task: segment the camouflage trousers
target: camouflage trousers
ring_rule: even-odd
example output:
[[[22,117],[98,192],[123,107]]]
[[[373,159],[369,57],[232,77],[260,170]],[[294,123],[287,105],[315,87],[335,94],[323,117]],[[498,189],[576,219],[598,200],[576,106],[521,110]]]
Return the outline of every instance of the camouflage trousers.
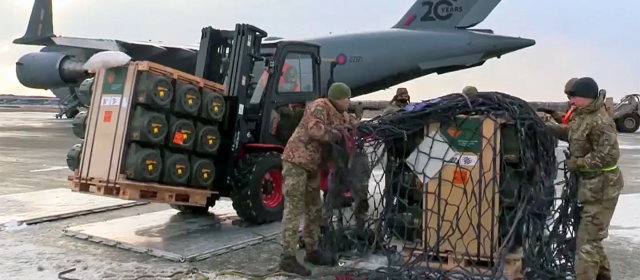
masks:
[[[602,242],[608,235],[608,228],[616,206],[623,184],[622,173],[618,170],[610,172],[606,172],[600,175],[592,177],[580,176],[578,181],[579,199],[582,205],[577,235],[575,272],[576,272],[576,280],[611,280],[611,274],[609,262],[603,247]]]
[[[317,172],[310,172],[290,162],[283,161],[284,193],[284,211],[282,221],[282,232],[283,248],[282,257],[295,256],[295,252],[298,244],[298,231],[301,218],[304,218],[304,226],[303,235],[305,246],[305,251],[310,252],[317,248],[320,231],[320,223],[322,219],[322,206],[320,190],[320,179]]]

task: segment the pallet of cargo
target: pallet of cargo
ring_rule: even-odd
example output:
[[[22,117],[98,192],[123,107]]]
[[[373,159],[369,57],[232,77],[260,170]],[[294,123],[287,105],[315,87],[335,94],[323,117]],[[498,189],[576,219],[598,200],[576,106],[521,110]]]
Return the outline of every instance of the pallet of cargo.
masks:
[[[138,61],[124,66],[100,70],[96,75],[96,83],[93,88],[92,103],[97,105],[91,107],[88,113],[84,142],[77,156],[78,165],[73,176],[68,177],[74,191],[129,200],[135,200],[204,207],[208,205],[209,197],[218,193],[213,184],[216,168],[213,161],[221,140],[218,125],[225,113],[224,86],[150,61]]]

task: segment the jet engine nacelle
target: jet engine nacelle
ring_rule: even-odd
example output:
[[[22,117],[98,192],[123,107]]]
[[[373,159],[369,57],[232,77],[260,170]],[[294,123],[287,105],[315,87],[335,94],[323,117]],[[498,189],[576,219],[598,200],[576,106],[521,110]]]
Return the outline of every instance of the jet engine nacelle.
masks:
[[[29,53],[21,57],[16,64],[16,75],[21,84],[29,88],[44,89],[48,89],[64,87],[75,85],[88,77],[88,73],[83,68],[84,62],[72,59],[73,57],[63,53],[51,52],[36,52],[34,53]]]

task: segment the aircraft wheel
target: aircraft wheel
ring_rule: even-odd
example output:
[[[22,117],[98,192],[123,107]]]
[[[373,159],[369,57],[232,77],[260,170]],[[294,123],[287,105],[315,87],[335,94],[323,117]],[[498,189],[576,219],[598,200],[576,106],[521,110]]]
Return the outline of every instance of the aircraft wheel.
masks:
[[[263,224],[281,220],[284,208],[282,162],[280,153],[273,152],[250,154],[241,162],[239,168],[235,172],[234,181],[235,185],[232,194],[233,206],[239,216],[246,221],[255,224]]]
[[[73,109],[69,111],[64,114],[66,115],[68,119],[72,119],[81,112],[77,109]]]
[[[637,131],[640,126],[640,118],[637,114],[631,113],[632,114],[627,114],[620,118],[616,120],[617,128],[618,126],[618,131],[624,133],[632,133],[636,131]]]

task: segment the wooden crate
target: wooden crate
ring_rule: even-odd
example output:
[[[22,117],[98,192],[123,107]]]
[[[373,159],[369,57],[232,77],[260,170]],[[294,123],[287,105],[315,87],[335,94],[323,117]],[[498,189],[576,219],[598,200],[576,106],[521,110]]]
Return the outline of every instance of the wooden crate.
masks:
[[[208,190],[171,186],[154,183],[140,182],[131,181],[126,179],[122,176],[115,182],[107,182],[102,179],[91,178],[90,180],[85,180],[75,175],[68,178],[72,185],[72,190],[76,192],[88,193],[97,195],[115,197],[127,200],[146,201],[162,203],[176,204],[196,206],[206,206],[208,197],[218,192]]]
[[[464,133],[453,127],[441,127],[441,123],[434,123],[425,128],[425,139],[430,136],[434,143],[443,143],[436,135],[450,134],[445,142],[453,147],[450,141],[461,141],[466,144],[476,141],[468,146],[473,148],[455,150],[455,158],[461,159],[456,163],[444,161],[437,171],[433,171],[433,177],[419,177],[416,187],[421,189],[424,195],[423,201],[422,234],[421,242],[410,248],[405,248],[402,255],[405,262],[421,266],[428,270],[439,270],[483,276],[492,276],[496,267],[502,266],[501,274],[507,279],[521,279],[523,267],[522,254],[512,254],[500,259],[496,259],[499,255],[499,186],[501,151],[501,126],[504,120],[480,116],[458,116],[460,120],[475,120],[478,127],[477,138],[471,142],[463,137]],[[463,157],[471,159],[463,163]],[[433,248],[431,252],[425,248]]]
[[[491,258],[497,250],[498,246],[499,195],[500,137],[499,120],[477,116],[475,117],[458,117],[464,121],[473,121],[479,126],[480,130],[474,141],[474,147],[463,151],[456,151],[456,157],[460,158],[459,163],[450,163],[444,162],[441,168],[435,176],[420,186],[424,195],[423,204],[424,213],[422,221],[424,248],[439,248],[438,254],[448,254],[453,251],[456,255],[465,255],[469,258]],[[464,134],[453,127],[441,127],[439,123],[430,125],[425,131],[431,135],[438,131],[455,135],[452,139],[459,137],[460,142],[471,145],[472,141],[463,139]],[[478,149],[475,153],[469,150]],[[462,163],[465,158],[468,164]]]

